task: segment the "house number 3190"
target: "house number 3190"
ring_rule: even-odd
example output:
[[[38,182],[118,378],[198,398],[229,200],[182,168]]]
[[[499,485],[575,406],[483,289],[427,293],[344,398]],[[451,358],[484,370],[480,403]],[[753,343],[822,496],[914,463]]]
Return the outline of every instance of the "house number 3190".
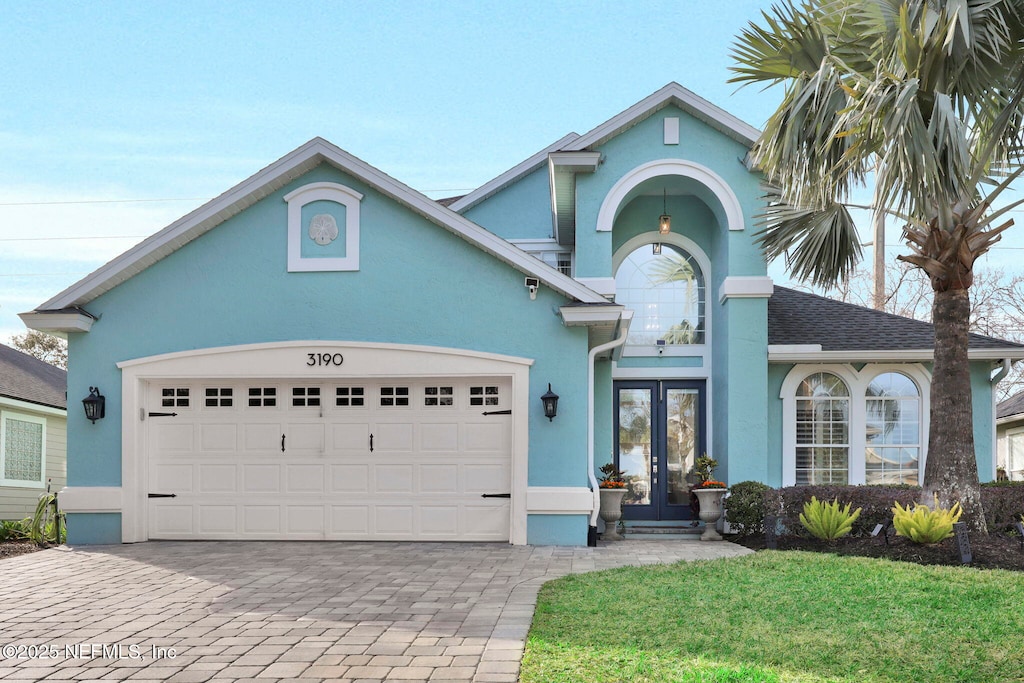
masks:
[[[307,366],[340,366],[343,362],[343,355],[339,353],[307,353]]]

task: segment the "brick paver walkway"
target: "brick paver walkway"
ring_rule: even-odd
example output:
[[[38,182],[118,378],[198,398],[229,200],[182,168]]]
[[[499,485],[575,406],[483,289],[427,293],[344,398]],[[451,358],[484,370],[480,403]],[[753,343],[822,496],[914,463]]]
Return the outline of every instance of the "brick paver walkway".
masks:
[[[212,681],[445,681],[515,682],[540,585],[554,577],[615,567],[742,555],[750,551],[732,544],[673,541],[626,541],[595,548],[516,547],[501,544],[241,542],[151,542],[134,545],[53,549],[0,561],[0,682],[53,680]]]

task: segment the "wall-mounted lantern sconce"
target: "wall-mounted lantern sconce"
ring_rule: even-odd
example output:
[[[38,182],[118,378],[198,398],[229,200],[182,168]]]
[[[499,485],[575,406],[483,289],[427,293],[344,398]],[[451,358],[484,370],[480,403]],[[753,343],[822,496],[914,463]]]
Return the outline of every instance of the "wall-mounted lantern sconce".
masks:
[[[663,189],[663,212],[659,219],[659,233],[662,235],[666,235],[670,233],[671,229],[671,217],[667,212],[667,190]]]
[[[87,419],[94,423],[97,419],[101,419],[105,417],[105,398],[96,387],[90,387],[90,394],[82,401]]]
[[[550,383],[549,382],[547,392],[540,397],[543,403],[545,418],[546,416],[551,422],[557,414],[557,404],[559,399],[558,395],[552,392]]]

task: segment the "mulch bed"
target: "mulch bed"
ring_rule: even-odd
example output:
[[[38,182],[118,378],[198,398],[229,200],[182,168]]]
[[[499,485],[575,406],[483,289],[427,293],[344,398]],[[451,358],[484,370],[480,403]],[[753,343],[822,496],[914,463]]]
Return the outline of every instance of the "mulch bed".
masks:
[[[962,566],[960,554],[955,538],[950,538],[938,544],[928,545],[916,544],[903,537],[890,535],[888,545],[882,537],[845,537],[829,543],[813,538],[794,536],[783,536],[778,539],[778,549],[833,553],[837,555],[873,557],[929,565]],[[987,536],[973,535],[969,539],[973,557],[972,567],[985,569],[1003,569],[1015,571],[1024,571],[1024,556],[1020,536],[996,533]],[[735,542],[755,550],[765,550],[765,539],[762,534],[743,538],[729,538]]]
[[[45,548],[28,541],[7,541],[5,542],[0,542],[0,560],[10,557],[35,552]]]

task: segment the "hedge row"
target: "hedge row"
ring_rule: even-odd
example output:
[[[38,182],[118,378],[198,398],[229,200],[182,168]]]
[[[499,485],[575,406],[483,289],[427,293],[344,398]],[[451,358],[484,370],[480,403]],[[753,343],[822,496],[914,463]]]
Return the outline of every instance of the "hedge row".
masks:
[[[726,517],[742,534],[763,533],[763,525],[753,524],[748,520],[762,518],[768,514],[781,516],[789,521],[786,525],[791,532],[800,529],[798,519],[805,503],[815,496],[818,500],[829,501],[838,498],[841,503],[851,503],[853,509],[862,508],[861,513],[852,530],[853,535],[869,534],[877,524],[888,524],[891,520],[893,503],[898,500],[903,506],[915,504],[920,499],[921,487],[901,486],[797,486],[765,490],[760,501],[750,494],[749,481],[734,485],[747,495],[731,496],[726,501]],[[1024,482],[995,482],[982,485],[982,501],[989,532],[1010,531],[1024,512]]]

